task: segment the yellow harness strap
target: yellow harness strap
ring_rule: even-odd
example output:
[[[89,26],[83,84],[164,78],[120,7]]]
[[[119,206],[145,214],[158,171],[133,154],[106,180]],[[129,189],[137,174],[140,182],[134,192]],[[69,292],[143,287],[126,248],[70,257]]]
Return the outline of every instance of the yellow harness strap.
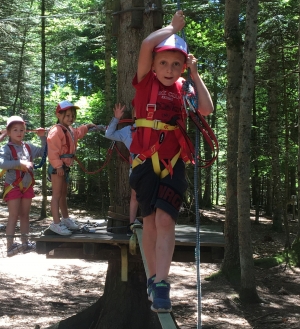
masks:
[[[147,157],[151,157],[153,168],[155,173],[162,178],[166,177],[170,172],[169,168],[165,168],[164,170],[161,170],[160,163],[157,150],[159,146],[155,144],[142,154],[137,155],[135,159],[133,159],[132,168],[134,168],[138,165],[143,163]],[[142,127],[151,128],[155,130],[172,131],[180,128],[178,126],[170,125],[159,120],[149,120],[142,118],[135,120],[136,127]],[[174,167],[181,153],[181,148],[178,153],[174,156],[170,162],[171,169]]]
[[[3,196],[3,200],[7,194],[8,193],[16,186],[19,186],[21,192],[24,193],[27,191],[30,186],[34,185],[34,183],[32,179],[31,182],[25,190],[22,182],[22,180],[17,184],[15,185],[11,184],[7,186],[6,187],[4,190]]]
[[[141,119],[136,119],[135,121],[136,127],[142,127],[151,128],[155,130],[159,130],[172,131],[179,128],[178,126],[175,126],[167,124],[159,120],[148,120],[143,118]]]
[[[0,173],[0,178],[2,178],[6,172],[6,170],[2,170]]]
[[[151,157],[153,167],[154,171],[161,179],[167,176],[170,172],[171,171],[167,168],[161,171],[160,166],[159,157],[158,159],[158,154],[156,151]],[[171,167],[174,168],[175,165],[181,153],[181,148],[178,153],[174,156],[170,162]]]

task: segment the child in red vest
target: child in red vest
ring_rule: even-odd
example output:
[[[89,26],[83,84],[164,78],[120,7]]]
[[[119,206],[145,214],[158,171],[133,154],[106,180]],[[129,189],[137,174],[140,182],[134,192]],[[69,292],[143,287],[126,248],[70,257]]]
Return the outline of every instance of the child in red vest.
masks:
[[[185,164],[190,158],[183,135],[184,134],[186,114],[182,104],[181,90],[182,80],[181,75],[188,66],[190,73],[198,93],[198,111],[203,115],[209,115],[213,110],[213,104],[208,91],[197,70],[197,60],[192,54],[188,54],[186,42],[175,34],[185,26],[185,19],[182,11],[177,11],[169,25],[150,34],[142,43],[139,55],[137,73],[133,80],[133,85],[136,91],[134,101],[136,113],[136,121],[137,131],[134,137],[129,152],[136,154],[132,165],[133,169],[130,178],[130,185],[135,190],[143,218],[143,247],[149,271],[148,284],[148,297],[152,302],[151,309],[156,312],[171,312],[170,285],[167,280],[175,245],[175,224],[187,186],[185,175]]]
[[[47,139],[48,147],[48,153],[49,165],[48,172],[50,176],[52,184],[52,189],[51,210],[53,218],[53,223],[49,226],[50,230],[60,235],[72,235],[72,230],[76,230],[80,227],[74,220],[69,217],[67,202],[67,195],[68,179],[70,168],[73,164],[77,146],[77,141],[85,136],[90,128],[95,127],[95,124],[91,124],[83,125],[77,128],[71,128],[76,119],[76,111],[79,107],[74,105],[68,101],[64,100],[58,104],[56,110],[57,124],[50,129]],[[60,214],[59,209],[61,212],[62,218],[60,221]]]
[[[33,173],[33,158],[42,157],[44,152],[46,143],[45,130],[42,128],[37,129],[37,134],[41,139],[42,143],[42,147],[37,147],[30,143],[24,143],[23,140],[26,130],[25,122],[20,116],[12,116],[7,120],[6,133],[9,138],[9,142],[0,150],[0,168],[5,170],[4,200],[7,202],[9,215],[6,228],[7,246],[7,256],[10,257],[20,252],[27,252],[35,250],[35,244],[28,241],[29,227],[29,215],[32,199],[35,195],[33,189],[34,180]],[[21,244],[14,241],[15,228],[19,217],[20,222],[21,238]]]

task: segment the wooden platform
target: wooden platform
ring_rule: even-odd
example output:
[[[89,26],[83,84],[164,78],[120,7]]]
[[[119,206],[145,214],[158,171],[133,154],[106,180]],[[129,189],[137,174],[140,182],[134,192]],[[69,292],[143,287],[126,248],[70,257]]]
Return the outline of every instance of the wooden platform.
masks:
[[[48,258],[66,258],[95,259],[108,260],[111,249],[120,248],[124,250],[124,247],[128,248],[130,238],[125,234],[119,234],[107,232],[106,227],[102,227],[94,233],[78,234],[72,234],[71,236],[49,235],[44,235],[35,238],[37,246],[37,252],[40,254],[46,254]],[[221,262],[224,252],[224,237],[221,226],[213,225],[208,225],[200,227],[200,254],[201,262],[211,263],[212,262]],[[196,232],[195,226],[183,225],[176,225],[175,249],[173,261],[189,262],[195,260]],[[137,254],[139,253],[139,249],[137,245]]]

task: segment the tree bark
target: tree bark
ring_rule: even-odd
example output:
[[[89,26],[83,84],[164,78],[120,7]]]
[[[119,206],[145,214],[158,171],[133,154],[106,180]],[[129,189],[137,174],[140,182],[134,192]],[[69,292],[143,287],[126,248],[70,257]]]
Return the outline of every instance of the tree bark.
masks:
[[[96,303],[79,313],[54,325],[47,328],[48,329],[133,329],[162,329],[156,313],[150,311],[150,304],[147,298],[146,287],[146,278],[140,255],[133,256],[129,255],[128,269],[130,274],[126,283],[121,281],[120,251],[117,247],[116,250],[111,252],[109,262],[106,278],[104,293]]]
[[[111,56],[112,52],[112,15],[113,11],[119,10],[115,4],[115,2],[111,0],[105,0],[106,12],[106,17],[105,40],[105,102],[107,110],[107,114],[106,118],[108,123],[113,115],[112,109],[113,107],[113,95],[111,91],[113,87],[112,84]],[[109,180],[108,184],[110,187],[115,186],[115,152],[108,165],[108,180]],[[111,205],[116,204],[116,200],[117,198],[115,189],[111,188],[109,192],[110,203]]]
[[[252,121],[251,114],[253,104],[254,82],[254,77],[256,58],[257,15],[258,11],[258,0],[247,0],[245,40],[243,63],[243,73],[241,93],[241,101],[239,123],[238,154],[238,173],[237,177],[238,187],[238,225],[241,272],[241,285],[239,294],[242,301],[249,302],[259,302],[260,300],[257,294],[256,289],[252,248],[251,232],[250,211],[250,154],[251,128]]]
[[[225,241],[225,249],[224,260],[222,266],[222,270],[228,278],[230,271],[239,266],[238,226],[237,201],[237,159],[238,137],[238,125],[240,106],[240,89],[242,78],[242,39],[239,27],[239,20],[241,0],[226,0],[225,5],[225,35],[227,55],[227,78],[228,82],[227,91],[227,118],[228,122],[227,135],[227,165],[226,198],[226,214],[224,231]]]
[[[278,139],[278,131],[279,133],[278,122],[279,119],[278,114],[278,104],[277,97],[278,93],[277,88],[277,71],[274,67],[274,61],[277,62],[276,52],[277,46],[273,43],[269,47],[270,61],[270,73],[268,87],[268,104],[270,119],[270,127],[269,131],[270,145],[271,160],[272,170],[272,184],[273,198],[272,202],[273,218],[273,228],[275,231],[282,232],[282,210],[283,206],[282,197],[282,185],[280,177],[280,161],[279,157],[280,153],[280,149]]]
[[[157,315],[151,311],[146,292],[146,276],[141,259],[137,259],[133,256],[134,262],[129,262],[128,271],[128,282],[120,282],[121,272],[120,260],[114,257],[110,257],[108,264],[107,280],[103,297],[103,306],[99,313],[99,317],[96,325],[93,329],[110,329],[114,328],[119,329],[161,328]],[[118,16],[119,25],[117,31],[117,60],[118,64],[117,73],[117,102],[126,105],[126,110],[123,118],[132,118],[132,100],[134,96],[134,89],[132,86],[132,80],[136,72],[140,46],[143,39],[153,31],[153,12],[148,15],[143,15],[143,26],[140,28],[131,28],[131,19],[132,11],[124,11],[132,6],[132,0],[121,0],[119,3],[121,12]],[[124,215],[129,214],[129,206],[131,190],[129,183],[129,164],[117,156],[116,163],[116,178],[114,187],[116,195],[116,205],[118,209],[122,209]],[[118,148],[123,155],[128,157],[129,153],[124,144],[118,143]]]
[[[41,5],[41,62],[41,84],[40,97],[41,115],[40,113],[41,121],[41,127],[45,127],[45,90],[46,68],[46,20],[45,16],[46,6],[45,0],[42,0]],[[42,219],[47,217],[47,191],[46,168],[46,164],[44,164],[42,168],[42,203],[40,217]]]

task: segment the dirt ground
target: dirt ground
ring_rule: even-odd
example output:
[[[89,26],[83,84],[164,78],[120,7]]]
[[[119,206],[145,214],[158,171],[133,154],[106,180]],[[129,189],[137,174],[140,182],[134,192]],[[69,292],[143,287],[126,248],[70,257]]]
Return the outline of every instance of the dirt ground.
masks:
[[[103,293],[107,267],[107,262],[70,259],[46,259],[45,255],[39,255],[35,253],[20,254],[7,259],[6,254],[6,242],[4,236],[5,232],[1,226],[6,224],[7,212],[5,202],[0,204],[0,329],[43,329],[59,321],[75,314],[94,303]],[[198,302],[197,294],[197,283],[196,267],[194,263],[172,263],[170,278],[173,312],[179,327],[183,329],[210,329],[246,329],[250,328],[263,329],[300,328],[300,268],[287,268],[283,265],[268,269],[256,268],[257,291],[260,297],[264,299],[265,303],[253,305],[246,305],[239,302],[238,293],[234,287],[221,277],[213,281],[204,280],[218,270],[221,264],[200,264],[201,283],[198,287],[202,300]],[[252,225],[252,234],[254,257],[259,258],[272,255],[277,251],[283,249],[285,236],[271,231],[271,220],[261,217],[261,225]],[[50,218],[37,222],[39,201],[35,201],[31,214],[31,233],[38,234],[50,224]],[[203,211],[205,221],[220,222],[224,220],[224,213],[221,209],[213,211]],[[73,217],[88,220],[98,219],[94,215],[75,209],[71,209]],[[291,242],[295,236],[297,223],[290,220],[291,230]]]

